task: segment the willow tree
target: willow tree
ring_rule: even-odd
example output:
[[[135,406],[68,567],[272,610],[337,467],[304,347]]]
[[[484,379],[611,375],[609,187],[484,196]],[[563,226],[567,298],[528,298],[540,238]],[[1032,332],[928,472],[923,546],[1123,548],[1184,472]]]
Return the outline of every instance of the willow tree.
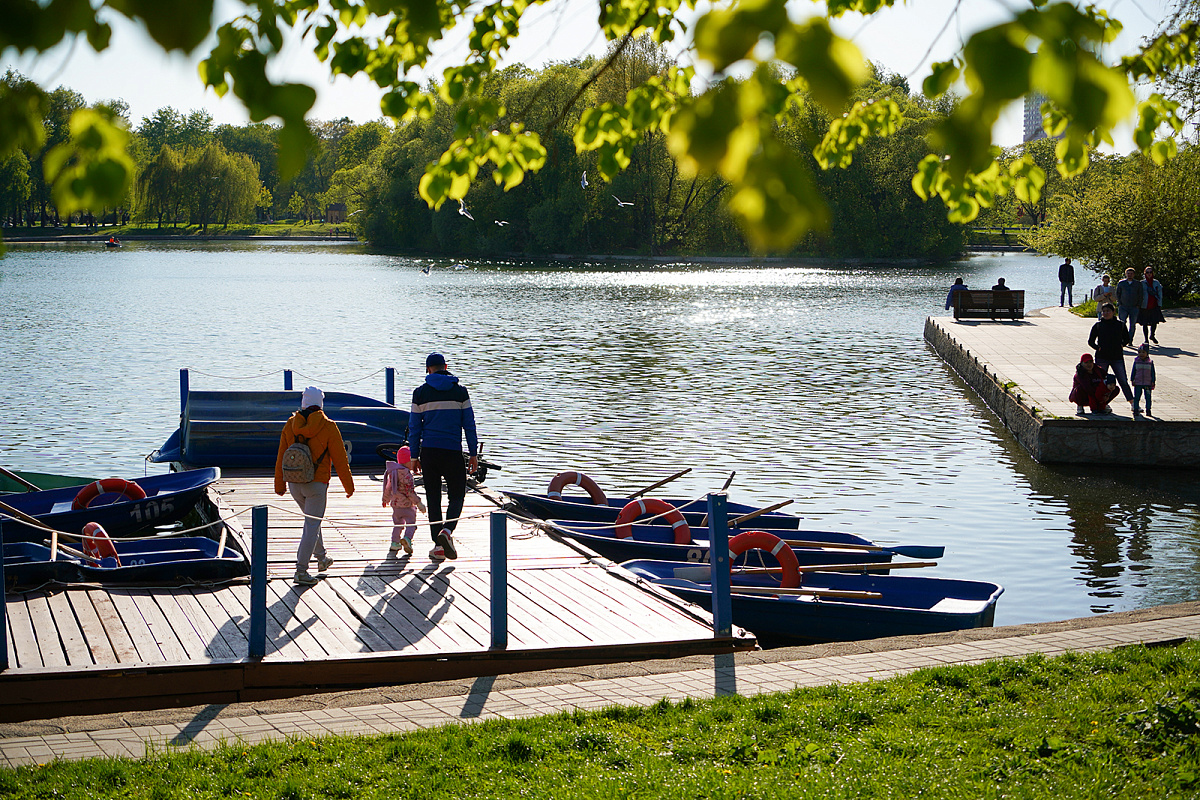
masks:
[[[694,92],[693,70],[677,68],[634,89],[623,99],[584,109],[572,132],[577,151],[597,153],[597,177],[611,181],[626,166],[645,131],[661,131],[683,173],[717,175],[729,185],[728,207],[740,220],[750,241],[760,248],[783,248],[830,217],[809,164],[778,140],[776,121],[802,95],[826,109],[833,119],[817,150],[820,168],[845,164],[865,139],[897,130],[902,113],[895,104],[861,101],[843,115],[842,108],[869,70],[856,46],[833,32],[829,19],[853,11],[871,15],[895,0],[827,0],[824,15],[796,22],[783,0],[737,0],[704,8],[689,31],[682,18],[697,8],[696,0],[598,0],[597,23],[617,55],[641,33],[662,44],[686,33],[692,61],[707,63],[716,76],[706,88]],[[457,107],[454,141],[425,170],[418,190],[432,208],[464,196],[485,165],[496,183],[509,190],[546,163],[545,130],[531,129],[518,119],[499,125],[507,110],[484,90],[536,0],[230,0],[245,13],[215,29],[215,44],[201,66],[201,79],[221,95],[232,91],[255,121],[279,118],[280,172],[295,175],[313,138],[304,120],[317,98],[311,86],[271,80],[268,64],[280,55],[288,28],[312,35],[316,54],[334,75],[366,75],[385,91],[381,111],[397,120],[434,113],[431,90]],[[1045,171],[1023,158],[1001,170],[992,141],[992,130],[1003,108],[1034,90],[1049,98],[1042,110],[1046,130],[1059,137],[1056,166],[1066,176],[1085,169],[1090,149],[1109,140],[1116,125],[1135,116],[1135,145],[1160,163],[1174,154],[1174,140],[1158,136],[1181,128],[1178,105],[1158,94],[1136,104],[1132,83],[1188,70],[1196,61],[1200,22],[1188,17],[1131,56],[1110,64],[1100,54],[1121,26],[1096,7],[1035,0],[1006,12],[1004,21],[970,35],[954,58],[934,65],[922,88],[929,96],[964,87],[955,111],[928,131],[928,153],[913,177],[913,188],[922,198],[940,197],[954,220],[969,221],[997,197],[1013,190],[1023,199],[1037,197]],[[42,52],[69,37],[81,37],[95,50],[107,48],[111,31],[101,14],[117,12],[140,22],[163,49],[191,52],[214,31],[214,0],[49,0],[9,0],[0,34],[0,48]],[[45,170],[61,209],[114,202],[123,195],[134,166],[125,151],[127,135],[113,120],[84,108],[70,119],[71,140],[48,154]],[[0,87],[0,157],[23,145],[32,150],[40,146],[47,94],[36,86]],[[431,63],[433,47],[458,23],[470,29],[466,49],[433,89],[413,77]],[[597,64],[580,92],[612,68],[612,56]],[[570,115],[572,99],[550,126]],[[735,71],[750,79],[727,79]]]

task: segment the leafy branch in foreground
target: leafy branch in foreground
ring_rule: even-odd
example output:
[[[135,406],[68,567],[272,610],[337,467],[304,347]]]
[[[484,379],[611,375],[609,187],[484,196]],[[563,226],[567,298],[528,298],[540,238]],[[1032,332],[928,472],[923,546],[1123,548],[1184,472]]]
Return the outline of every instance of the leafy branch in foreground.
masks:
[[[602,176],[609,179],[623,166],[629,138],[648,131],[663,132],[682,171],[718,175],[729,184],[729,208],[737,214],[750,240],[761,248],[783,248],[829,218],[810,167],[777,139],[777,118],[802,89],[834,119],[815,155],[823,166],[846,166],[864,137],[885,135],[896,126],[895,115],[885,105],[842,112],[868,71],[856,46],[834,33],[826,16],[794,21],[784,0],[736,0],[702,11],[691,34],[690,55],[715,70],[714,82],[698,91],[686,70],[663,75],[658,84],[580,119],[576,147],[599,150]],[[510,189],[546,162],[541,137],[488,98],[487,87],[535,0],[499,0],[481,5],[459,0],[243,0],[244,13],[216,29],[216,44],[200,67],[202,80],[220,94],[232,91],[254,120],[281,119],[279,167],[284,176],[299,171],[313,139],[304,121],[317,96],[308,85],[272,81],[268,69],[290,34],[303,36],[333,75],[365,75],[384,91],[382,111],[399,120],[433,114],[432,96],[411,76],[429,67],[433,48],[456,23],[470,25],[466,49],[458,63],[445,68],[434,89],[446,103],[459,104],[455,140],[429,168],[419,193],[431,207],[462,196],[481,168],[492,164],[496,182]],[[1035,0],[999,24],[970,35],[957,57],[934,66],[923,87],[933,97],[963,84],[966,90],[953,113],[929,132],[930,155],[913,180],[921,197],[940,197],[955,220],[968,221],[1010,190],[1035,202],[1046,172],[1030,162],[1010,171],[998,169],[991,131],[1004,107],[1033,91],[1048,97],[1042,113],[1047,132],[1060,137],[1056,155],[1063,176],[1084,170],[1092,148],[1111,141],[1115,126],[1137,114],[1135,146],[1161,164],[1176,152],[1171,137],[1183,128],[1176,102],[1156,95],[1137,106],[1131,84],[1194,69],[1200,26],[1188,18],[1118,64],[1105,64],[1099,50],[1119,33],[1121,24],[1096,7]],[[140,22],[164,50],[191,51],[213,31],[213,0],[108,0],[95,8],[83,0],[11,0],[0,46],[41,53],[69,37],[83,37],[95,51],[107,48],[110,30],[102,15],[115,12]],[[119,156],[120,125],[101,114],[72,125],[74,155],[46,161],[64,207],[114,202],[133,178],[129,164]],[[694,0],[600,0],[597,23],[609,42],[645,35],[662,44],[688,32],[679,12],[696,9]],[[0,157],[41,138],[39,118],[45,111],[45,94],[37,86],[0,86]],[[890,0],[830,0],[827,15],[878,13]]]

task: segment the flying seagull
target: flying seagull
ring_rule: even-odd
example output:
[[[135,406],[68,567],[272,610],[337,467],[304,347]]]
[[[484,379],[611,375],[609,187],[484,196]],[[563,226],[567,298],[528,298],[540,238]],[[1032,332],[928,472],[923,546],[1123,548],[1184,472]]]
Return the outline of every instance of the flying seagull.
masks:
[[[502,227],[508,224],[510,223],[508,221],[500,220],[494,220],[495,224]]]
[[[459,211],[460,215],[464,216],[473,221],[474,219],[472,215],[467,210],[464,202],[460,198],[460,207]]]
[[[620,200],[620,198],[615,195],[612,195],[617,202],[619,207],[632,206],[634,202],[628,202]]]
[[[581,182],[581,188],[586,189],[589,185],[586,178],[586,171],[584,171],[582,175]]]

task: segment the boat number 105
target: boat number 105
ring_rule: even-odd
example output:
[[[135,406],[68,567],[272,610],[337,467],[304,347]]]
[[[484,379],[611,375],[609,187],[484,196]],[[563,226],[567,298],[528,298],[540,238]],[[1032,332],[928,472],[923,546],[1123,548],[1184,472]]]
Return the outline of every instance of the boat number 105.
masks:
[[[146,522],[151,522],[163,515],[171,513],[174,509],[173,502],[169,499],[163,499],[161,502],[152,500],[140,504],[136,504],[130,513],[134,520],[139,523]]]

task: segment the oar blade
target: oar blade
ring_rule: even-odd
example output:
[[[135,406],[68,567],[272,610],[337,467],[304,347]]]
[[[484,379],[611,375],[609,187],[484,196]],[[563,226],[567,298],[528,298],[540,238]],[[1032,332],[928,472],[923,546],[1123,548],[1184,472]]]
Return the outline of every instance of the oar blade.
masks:
[[[886,548],[897,555],[923,560],[944,558],[945,546],[907,545],[890,546]]]

